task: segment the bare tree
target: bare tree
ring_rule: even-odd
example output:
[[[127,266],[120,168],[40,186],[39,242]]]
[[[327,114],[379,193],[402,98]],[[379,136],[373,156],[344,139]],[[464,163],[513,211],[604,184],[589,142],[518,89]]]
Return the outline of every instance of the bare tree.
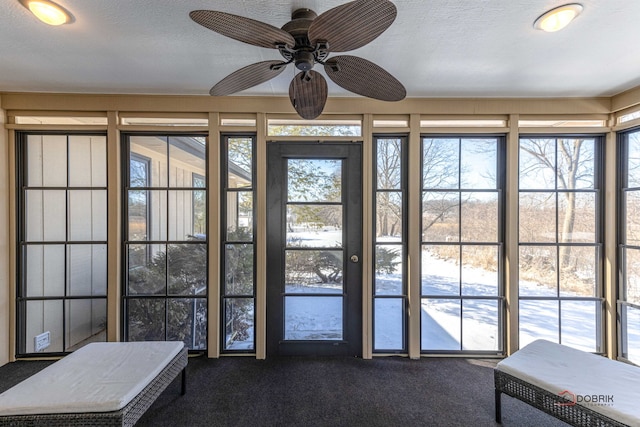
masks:
[[[530,139],[520,144],[521,156],[521,176],[527,176],[531,178],[542,179],[554,177],[555,183],[546,183],[548,188],[553,188],[559,190],[566,204],[563,217],[559,218],[558,243],[572,243],[576,221],[576,194],[575,190],[579,188],[593,188],[594,172],[594,153],[593,146],[589,147],[584,138],[568,138],[548,139],[540,138],[538,139]],[[571,268],[571,246],[559,246],[560,268]],[[521,154],[527,153],[528,158]]]

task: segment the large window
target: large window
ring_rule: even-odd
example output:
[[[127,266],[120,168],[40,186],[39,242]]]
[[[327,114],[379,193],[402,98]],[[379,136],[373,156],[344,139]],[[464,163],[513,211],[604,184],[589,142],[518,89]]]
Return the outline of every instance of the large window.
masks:
[[[18,133],[18,224],[18,284],[17,293],[18,313],[18,354],[44,353],[59,353],[72,351],[91,341],[106,341],[107,241],[107,166],[106,137],[101,135]]]
[[[191,350],[202,350],[207,348],[207,291],[206,178],[206,138],[198,135],[146,135],[124,134],[123,138],[125,165],[123,200],[125,211],[123,223],[125,227],[124,268],[124,330],[127,341],[168,340],[181,340]]]
[[[640,364],[640,130],[636,129],[620,135],[619,153],[620,181],[619,239],[620,245],[620,288],[618,305],[619,309],[620,329],[620,356],[636,364]]]
[[[503,332],[502,321],[503,305],[502,266],[503,164],[504,142],[502,137],[491,136],[437,137],[424,136],[422,140],[422,205],[421,226],[422,246],[421,269],[421,348],[423,352],[449,352],[466,351],[476,353],[489,352],[494,353],[503,351]]]
[[[406,230],[405,211],[407,178],[406,173],[406,137],[375,137],[375,214],[376,212],[374,263],[375,274],[374,279],[374,351],[391,352],[406,351],[406,305],[407,295],[406,272]]]
[[[520,138],[519,151],[519,332],[521,347],[535,339],[542,338],[591,352],[603,352],[603,319],[604,302],[602,297],[601,266],[602,249],[601,240],[601,138],[576,136],[524,137]]]
[[[222,285],[221,293],[222,297],[223,340],[221,349],[228,352],[247,351],[255,351],[254,323],[255,319],[255,256],[254,203],[255,197],[254,174],[254,136],[241,135],[227,136],[223,137],[222,153],[223,165],[221,181],[223,186],[222,209]]]

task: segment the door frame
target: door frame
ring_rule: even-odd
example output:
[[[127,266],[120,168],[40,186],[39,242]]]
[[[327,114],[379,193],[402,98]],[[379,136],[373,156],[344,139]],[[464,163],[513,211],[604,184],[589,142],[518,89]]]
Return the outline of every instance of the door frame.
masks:
[[[337,356],[363,357],[363,343],[363,249],[363,146],[362,142],[347,142],[335,141],[327,142],[305,141],[275,141],[267,143],[267,204],[266,259],[267,263],[266,310],[266,343],[267,357],[282,355]],[[342,177],[343,183],[348,182],[348,186],[344,186],[342,191],[343,215],[343,231],[349,227],[350,233],[344,232],[344,240],[345,255],[343,259],[344,282],[343,295],[346,300],[343,305],[343,340],[311,341],[297,341],[291,340],[286,342],[282,339],[284,322],[284,305],[282,295],[284,267],[285,229],[286,205],[286,184],[282,184],[286,177],[286,162],[288,158],[301,159],[343,159]],[[349,258],[355,254],[361,259],[354,263]],[[280,292],[274,290],[273,286],[279,286]]]

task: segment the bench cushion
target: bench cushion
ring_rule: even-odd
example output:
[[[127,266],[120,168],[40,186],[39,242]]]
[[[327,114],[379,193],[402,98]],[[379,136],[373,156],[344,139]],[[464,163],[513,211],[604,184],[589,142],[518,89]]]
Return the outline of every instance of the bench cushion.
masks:
[[[6,391],[0,395],[0,415],[42,414],[104,412],[118,411],[124,407],[145,388],[183,348],[183,342],[129,342],[127,343],[91,343],[74,352]]]
[[[497,364],[496,369],[556,394],[567,390],[579,396],[596,396],[601,395],[612,396],[613,402],[604,401],[596,403],[585,401],[579,404],[615,420],[631,425],[640,425],[640,368],[635,366],[571,348],[544,340],[536,340]]]

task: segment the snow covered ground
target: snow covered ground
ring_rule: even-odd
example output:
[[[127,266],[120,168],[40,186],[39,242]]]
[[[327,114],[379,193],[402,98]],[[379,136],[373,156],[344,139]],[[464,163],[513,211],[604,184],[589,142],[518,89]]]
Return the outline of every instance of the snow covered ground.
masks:
[[[438,259],[425,250],[422,255],[422,295],[451,296],[451,298],[424,298],[421,303],[421,343],[423,350],[447,350],[498,351],[500,331],[498,321],[502,310],[498,295],[496,272],[475,268],[460,268],[455,262]],[[540,301],[522,300],[520,304],[520,347],[538,338],[559,342],[567,345],[590,352],[596,352],[597,317],[600,312],[596,302],[589,301],[563,301],[559,310],[558,301]],[[340,291],[335,285],[318,284],[313,286],[287,286],[287,293],[294,293],[298,296],[287,296],[285,302],[285,339],[342,339],[342,296],[307,297],[303,294],[321,293],[334,294]],[[374,349],[393,350],[402,348],[403,311],[401,298],[375,298],[374,303]],[[400,273],[376,275],[375,287],[377,295],[401,295],[402,285]],[[640,349],[640,309],[629,312],[629,341],[634,349]],[[326,232],[304,233],[303,246],[316,247],[329,240],[335,245],[335,230]],[[549,296],[548,289],[534,282],[520,281],[522,295],[533,296]],[[461,274],[463,279],[463,291],[465,296],[483,296],[489,299],[474,299],[462,301],[458,298]],[[640,351],[629,353],[629,360],[640,362]],[[233,348],[243,348],[247,343],[237,342]],[[288,237],[302,238],[291,232]]]

